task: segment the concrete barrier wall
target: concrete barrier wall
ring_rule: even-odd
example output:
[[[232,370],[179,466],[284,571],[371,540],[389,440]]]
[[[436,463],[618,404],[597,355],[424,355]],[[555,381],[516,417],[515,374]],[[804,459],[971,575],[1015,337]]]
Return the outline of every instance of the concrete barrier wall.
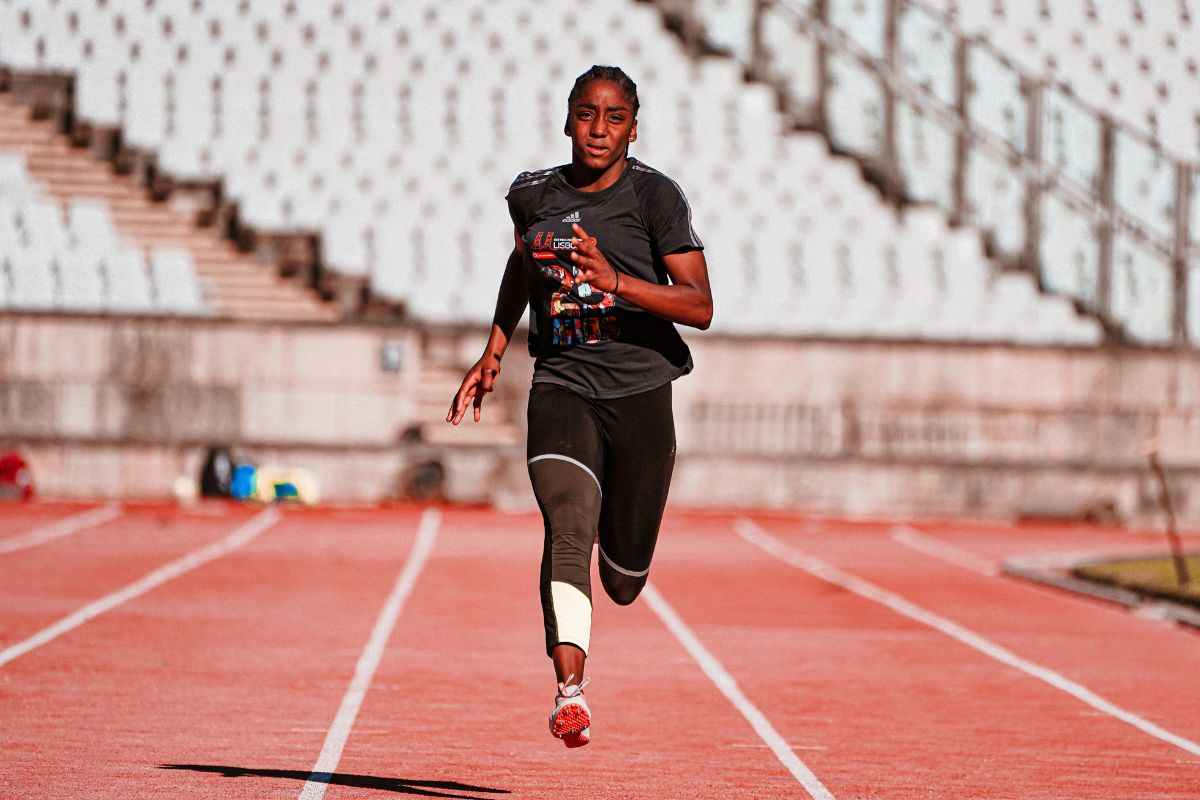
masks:
[[[396,440],[395,424],[412,416],[421,362],[418,337],[412,330],[352,327],[268,325],[183,320],[79,318],[48,316],[9,316],[0,318],[0,422],[6,435],[163,443],[248,439],[292,443],[382,445]],[[386,373],[380,369],[381,349],[386,342],[400,349],[400,372]]]
[[[1065,513],[1110,505],[1128,519],[1155,515],[1159,495],[1146,467],[1145,450],[1156,445],[1175,482],[1174,496],[1187,520],[1200,520],[1200,494],[1190,488],[1200,473],[1200,361],[1195,354],[1127,349],[1096,350],[999,346],[729,339],[699,334],[691,337],[697,369],[675,385],[679,465],[671,497],[680,504],[792,507],[859,513],[1013,514],[1024,510]],[[530,366],[519,343],[506,359],[501,393],[490,399],[483,430],[439,431],[438,421],[461,372],[482,348],[483,332],[395,326],[263,324],[225,321],[11,315],[0,317],[0,439],[29,451],[42,492],[52,495],[150,496],[167,494],[176,476],[195,475],[204,444],[229,443],[250,452],[261,462],[307,467],[318,474],[326,498],[367,501],[396,494],[405,469],[421,460],[441,460],[448,468],[446,491],[453,499],[529,504],[519,433]]]
[[[1160,492],[1148,469],[1147,451],[1156,447],[1172,477],[1172,494],[1184,519],[1200,524],[1200,496],[1193,487],[1200,474],[1200,359],[1193,353],[1129,349],[1030,348],[997,345],[735,340],[693,337],[697,371],[677,384],[676,404],[680,433],[680,459],[675,494],[711,505],[736,505],[742,497],[754,497],[755,505],[872,514],[957,514],[1007,516],[1019,513],[1078,514],[1112,508],[1124,519],[1153,520],[1160,515]]]

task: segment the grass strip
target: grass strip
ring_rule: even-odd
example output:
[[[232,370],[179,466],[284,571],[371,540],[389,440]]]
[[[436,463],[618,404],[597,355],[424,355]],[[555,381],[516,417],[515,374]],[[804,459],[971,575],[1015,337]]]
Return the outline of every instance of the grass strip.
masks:
[[[1169,556],[1109,560],[1082,565],[1072,569],[1072,575],[1082,579],[1124,588],[1149,596],[1180,602],[1200,609],[1200,554],[1189,554],[1186,559],[1191,578],[1190,584],[1182,587],[1178,585],[1173,559]]]

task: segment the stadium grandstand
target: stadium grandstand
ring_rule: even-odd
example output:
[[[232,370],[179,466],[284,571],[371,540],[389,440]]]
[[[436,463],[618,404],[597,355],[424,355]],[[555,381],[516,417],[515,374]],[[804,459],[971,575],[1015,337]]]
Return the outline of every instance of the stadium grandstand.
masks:
[[[177,452],[217,439],[251,442],[333,465],[338,446],[391,452],[399,429],[431,446],[455,447],[429,425],[491,311],[512,234],[501,200],[516,173],[560,160],[565,87],[591,63],[620,63],[638,82],[643,107],[634,155],[674,176],[685,187],[706,246],[719,313],[695,346],[724,374],[735,375],[746,348],[794,354],[817,384],[777,407],[756,410],[693,386],[690,441],[700,465],[683,493],[737,465],[717,463],[727,441],[744,457],[810,459],[867,458],[877,478],[910,456],[939,469],[1042,461],[1068,473],[1092,458],[1121,473],[1120,504],[1137,506],[1141,439],[1181,429],[1180,452],[1196,437],[1196,407],[1169,394],[1200,336],[1198,31],[1185,3],[904,0],[670,0],[585,3],[552,32],[539,27],[539,3],[251,0],[0,0],[0,302],[12,318],[77,319],[94,336],[108,319],[166,321],[215,338],[287,323],[342,344],[314,350],[326,357],[358,334],[372,370],[380,347],[401,353],[409,395],[362,368],[372,411],[330,427],[288,380],[266,400],[249,387],[271,383],[268,351],[257,333],[237,340],[248,365],[227,386],[239,413],[157,411],[170,419],[147,427],[61,422],[65,400],[9,428],[60,445],[81,429],[90,445],[115,448],[133,432],[165,432]],[[1147,395],[1130,408],[1119,376],[1088,384],[1061,375],[1106,370],[1118,362],[1145,365]],[[753,499],[866,508],[896,499],[886,492],[852,502],[829,487],[797,497],[776,486]],[[881,359],[896,376],[921,375],[920,388],[872,390],[850,370]],[[471,448],[519,442],[519,408],[468,439]],[[1147,429],[1114,438],[1109,432],[1116,413],[1150,418]],[[1070,385],[1010,390],[1043,367]],[[1006,509],[1026,494],[1022,478],[984,504]],[[961,365],[984,352],[1004,365],[967,374]],[[796,428],[790,439],[756,433],[777,418]],[[172,374],[176,392],[205,376]],[[946,421],[946,404],[964,403],[963,416]],[[492,469],[473,455],[473,477]],[[892,413],[916,417],[890,428]]]

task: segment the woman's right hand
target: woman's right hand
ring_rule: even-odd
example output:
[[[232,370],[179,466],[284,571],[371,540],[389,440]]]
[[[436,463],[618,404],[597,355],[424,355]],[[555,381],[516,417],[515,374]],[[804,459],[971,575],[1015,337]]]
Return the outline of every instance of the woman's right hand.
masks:
[[[465,415],[468,404],[473,405],[474,410],[473,414],[475,422],[480,422],[483,400],[485,395],[492,392],[501,367],[499,357],[486,352],[466,373],[458,391],[452,401],[446,420],[449,424],[458,425]]]

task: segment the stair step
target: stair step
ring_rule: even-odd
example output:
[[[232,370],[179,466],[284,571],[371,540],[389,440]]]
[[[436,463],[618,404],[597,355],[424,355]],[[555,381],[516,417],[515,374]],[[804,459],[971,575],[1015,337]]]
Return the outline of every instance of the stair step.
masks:
[[[276,287],[254,287],[248,290],[231,291],[229,287],[213,287],[209,284],[211,292],[214,296],[219,297],[224,301],[231,302],[236,302],[240,299],[244,299],[246,303],[260,304],[265,302],[271,304],[285,305],[292,304],[308,306],[308,302],[296,297],[289,297],[288,294]]]
[[[335,321],[340,317],[336,307],[321,300],[313,291],[279,277],[270,265],[262,264],[220,236],[216,229],[196,226],[188,213],[152,200],[132,176],[114,173],[110,164],[98,160],[88,149],[73,146],[67,138],[57,132],[54,122],[31,119],[24,105],[0,94],[0,151],[23,153],[31,177],[52,198],[66,206],[73,199],[99,199],[107,204],[119,238],[148,250],[161,247],[183,248],[190,252],[210,310],[217,315],[260,320]]]
[[[219,286],[219,291],[225,294],[235,295],[246,294],[276,294],[293,291],[294,287],[285,286],[254,280],[247,280],[230,276],[215,276],[201,272],[197,276],[209,283]]]

